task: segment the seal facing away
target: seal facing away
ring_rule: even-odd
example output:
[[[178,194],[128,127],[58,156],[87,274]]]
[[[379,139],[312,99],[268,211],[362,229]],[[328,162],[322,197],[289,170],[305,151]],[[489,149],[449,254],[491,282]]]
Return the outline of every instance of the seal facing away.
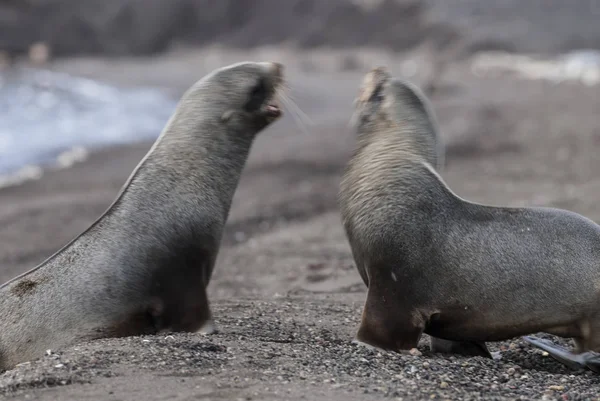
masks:
[[[423,96],[411,85],[393,78],[384,68],[373,69],[364,79],[355,108],[357,144],[340,184],[339,203],[344,227],[358,270],[369,289],[356,341],[376,348],[400,351],[416,347],[423,332],[432,336],[432,350],[489,356],[485,342],[502,340],[537,332],[544,332],[575,339],[578,352],[600,350],[600,226],[580,215],[564,210],[548,208],[514,208],[486,206],[464,200],[452,192],[437,171],[440,150],[435,121]]]
[[[282,114],[273,97],[283,80],[282,64],[244,62],[218,69],[201,79],[185,93],[163,131],[148,153],[135,169],[109,209],[84,232],[40,265],[0,286],[0,370],[11,368],[16,364],[39,357],[48,349],[62,348],[84,340],[156,333],[162,331],[214,331],[206,289],[210,279],[233,196],[255,136]]]

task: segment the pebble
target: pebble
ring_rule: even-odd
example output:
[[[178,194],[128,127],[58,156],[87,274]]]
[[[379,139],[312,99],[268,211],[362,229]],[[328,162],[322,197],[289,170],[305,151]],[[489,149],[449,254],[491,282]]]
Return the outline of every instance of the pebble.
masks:
[[[217,304],[215,311],[221,318],[222,333],[210,338],[179,333],[166,336],[149,336],[109,340],[78,346],[76,350],[54,353],[0,376],[0,398],[17,388],[24,389],[93,382],[99,378],[133,374],[122,368],[122,362],[139,370],[155,371],[157,375],[181,374],[201,381],[201,388],[237,388],[243,383],[245,388],[270,388],[269,394],[255,395],[254,399],[273,398],[275,393],[290,394],[283,399],[298,400],[297,391],[302,391],[307,400],[315,398],[313,394],[330,393],[333,400],[343,399],[346,392],[356,395],[365,392],[367,399],[440,400],[536,400],[595,401],[594,388],[597,384],[597,377],[579,373],[574,374],[538,352],[528,351],[518,352],[507,351],[503,361],[426,354],[427,358],[415,358],[413,354],[382,353],[351,345],[344,331],[347,325],[343,320],[325,319],[332,308],[346,314],[352,312],[352,308],[333,303],[315,303],[314,309],[286,307],[287,299],[277,301],[232,304],[229,309]],[[323,320],[319,327],[298,322]],[[294,336],[294,343],[280,341]]]
[[[415,356],[421,356],[422,354],[417,348],[413,348],[409,351],[410,355]]]

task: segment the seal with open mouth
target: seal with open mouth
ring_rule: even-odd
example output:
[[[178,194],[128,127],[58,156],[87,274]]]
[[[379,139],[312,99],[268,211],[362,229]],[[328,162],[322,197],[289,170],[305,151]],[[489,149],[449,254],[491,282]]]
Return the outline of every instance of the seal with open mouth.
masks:
[[[78,342],[97,338],[147,334],[162,331],[214,331],[206,288],[210,279],[235,190],[255,136],[282,114],[274,96],[283,80],[283,66],[275,62],[244,62],[221,68],[202,78],[185,93],[159,138],[133,172],[109,209],[84,232],[43,263],[0,287],[0,371],[42,355],[45,350],[61,348]]]

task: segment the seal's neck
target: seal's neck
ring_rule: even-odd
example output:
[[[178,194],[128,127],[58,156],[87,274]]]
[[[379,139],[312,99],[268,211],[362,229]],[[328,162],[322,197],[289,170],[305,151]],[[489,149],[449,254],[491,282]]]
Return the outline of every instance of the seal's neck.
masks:
[[[374,160],[385,159],[390,166],[399,166],[409,163],[423,161],[437,168],[439,164],[439,156],[436,150],[436,145],[418,126],[398,124],[386,124],[361,131],[358,136],[355,156],[360,157],[363,153]]]
[[[236,189],[256,133],[250,130],[246,132],[231,132],[219,121],[206,120],[189,122],[175,119],[169,123],[142,163],[143,167],[138,170],[136,181],[153,182],[153,188],[134,186],[133,191],[142,191],[147,195],[165,198],[166,193],[177,197],[180,201],[184,198],[192,207],[201,206],[222,214],[226,219]]]
[[[371,106],[371,111],[367,108],[357,126],[358,142],[358,149],[359,153],[363,148],[389,148],[391,152],[403,153],[410,156],[414,159],[421,159],[438,171],[442,169],[444,164],[444,147],[440,137],[436,120],[432,110],[425,100],[418,97],[414,92],[404,89],[394,97],[386,99],[382,105]],[[374,154],[371,149],[369,154]]]

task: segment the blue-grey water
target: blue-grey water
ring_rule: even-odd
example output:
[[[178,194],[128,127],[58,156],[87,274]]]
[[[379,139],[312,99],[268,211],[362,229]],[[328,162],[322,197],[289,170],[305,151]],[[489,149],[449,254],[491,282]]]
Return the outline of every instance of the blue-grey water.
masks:
[[[0,74],[0,175],[11,173],[26,165],[50,166],[63,151],[76,147],[91,149],[143,140],[151,140],[157,137],[177,105],[175,100],[157,89],[150,88],[122,89],[91,80],[45,70],[19,69]]]

